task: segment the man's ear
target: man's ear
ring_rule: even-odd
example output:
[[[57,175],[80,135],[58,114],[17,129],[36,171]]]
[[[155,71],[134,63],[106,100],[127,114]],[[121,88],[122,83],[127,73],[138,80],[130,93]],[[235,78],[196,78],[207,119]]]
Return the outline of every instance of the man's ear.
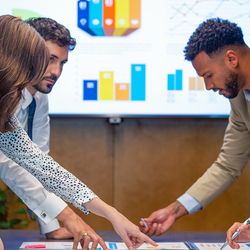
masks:
[[[237,67],[239,62],[237,53],[233,50],[227,50],[225,54],[225,59],[224,57],[225,63],[226,65],[231,68],[235,68]]]

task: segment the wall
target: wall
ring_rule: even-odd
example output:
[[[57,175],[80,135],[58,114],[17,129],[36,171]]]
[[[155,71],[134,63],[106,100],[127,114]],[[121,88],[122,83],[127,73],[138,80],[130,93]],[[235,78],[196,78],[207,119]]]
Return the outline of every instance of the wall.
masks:
[[[225,128],[227,123],[226,119],[175,118],[157,119],[139,119],[127,118],[119,125],[110,125],[105,118],[64,118],[52,117],[51,122],[51,152],[54,158],[76,175],[90,187],[104,200],[118,209],[136,223],[138,222],[140,217],[149,215],[153,211],[163,207],[172,202],[188,188],[205,170],[211,164],[218,154],[222,141]],[[248,196],[250,171],[248,167],[242,176],[228,190],[205,209],[197,214],[182,218],[172,227],[172,231],[220,231],[225,230],[235,221],[244,219],[249,216],[250,204],[250,194]],[[108,222],[93,215],[82,217],[96,229],[112,229]]]

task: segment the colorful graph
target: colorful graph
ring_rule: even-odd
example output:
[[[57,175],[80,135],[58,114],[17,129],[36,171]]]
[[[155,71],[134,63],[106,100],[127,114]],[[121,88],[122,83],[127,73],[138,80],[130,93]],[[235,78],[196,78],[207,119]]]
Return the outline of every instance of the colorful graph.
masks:
[[[131,64],[131,83],[121,82],[114,82],[114,72],[110,71],[103,71],[99,72],[99,79],[91,79],[83,80],[83,100],[88,101],[109,101],[113,100],[124,101],[146,101],[146,64]]]
[[[140,18],[141,0],[78,0],[78,27],[91,35],[96,36],[125,36],[131,33],[140,28],[140,24],[141,22]]]
[[[181,69],[177,69],[176,68],[175,73],[171,73],[167,74],[167,90],[170,91],[178,91],[183,90],[183,70]],[[192,76],[188,78],[188,90],[193,91],[200,91],[204,90],[204,82],[202,77],[195,76],[195,77]]]
[[[174,74],[167,74],[167,90],[171,91],[176,90],[182,90],[183,88],[183,70],[177,69]]]

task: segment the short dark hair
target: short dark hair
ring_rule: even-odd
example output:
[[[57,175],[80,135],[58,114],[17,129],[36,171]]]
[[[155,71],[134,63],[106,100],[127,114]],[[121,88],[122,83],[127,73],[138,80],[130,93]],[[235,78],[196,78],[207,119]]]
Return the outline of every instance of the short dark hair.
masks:
[[[210,55],[213,53],[217,52],[223,48],[228,45],[245,45],[241,28],[235,23],[230,22],[230,21],[219,18],[213,18],[207,20],[200,24],[196,30],[193,33],[189,39],[188,43],[184,49],[184,56],[186,60],[191,61],[201,52],[203,51]]]
[[[34,17],[26,20],[24,21],[27,23],[31,26],[43,37],[45,41],[51,40],[57,44],[61,47],[68,47],[68,50],[72,51],[75,47],[76,45],[76,41],[75,39],[71,37],[70,32],[66,27],[60,24],[56,21],[50,18],[40,17]]]

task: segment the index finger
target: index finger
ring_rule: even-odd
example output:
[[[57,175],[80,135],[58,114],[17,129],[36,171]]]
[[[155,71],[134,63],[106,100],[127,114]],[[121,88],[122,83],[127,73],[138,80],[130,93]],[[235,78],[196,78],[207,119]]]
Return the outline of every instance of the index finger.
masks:
[[[235,223],[228,229],[227,234],[227,240],[228,242],[232,242],[232,239],[231,239],[234,232],[240,227],[241,223],[235,222],[237,223]]]
[[[143,236],[144,241],[154,246],[158,246],[158,244],[149,237],[147,235],[143,234],[144,238]]]
[[[80,238],[78,237],[74,237],[73,246],[73,250],[77,250],[78,248],[78,244],[80,240]]]
[[[104,249],[102,250],[108,250],[108,248],[105,243],[103,239],[101,238],[99,241],[100,246]]]

